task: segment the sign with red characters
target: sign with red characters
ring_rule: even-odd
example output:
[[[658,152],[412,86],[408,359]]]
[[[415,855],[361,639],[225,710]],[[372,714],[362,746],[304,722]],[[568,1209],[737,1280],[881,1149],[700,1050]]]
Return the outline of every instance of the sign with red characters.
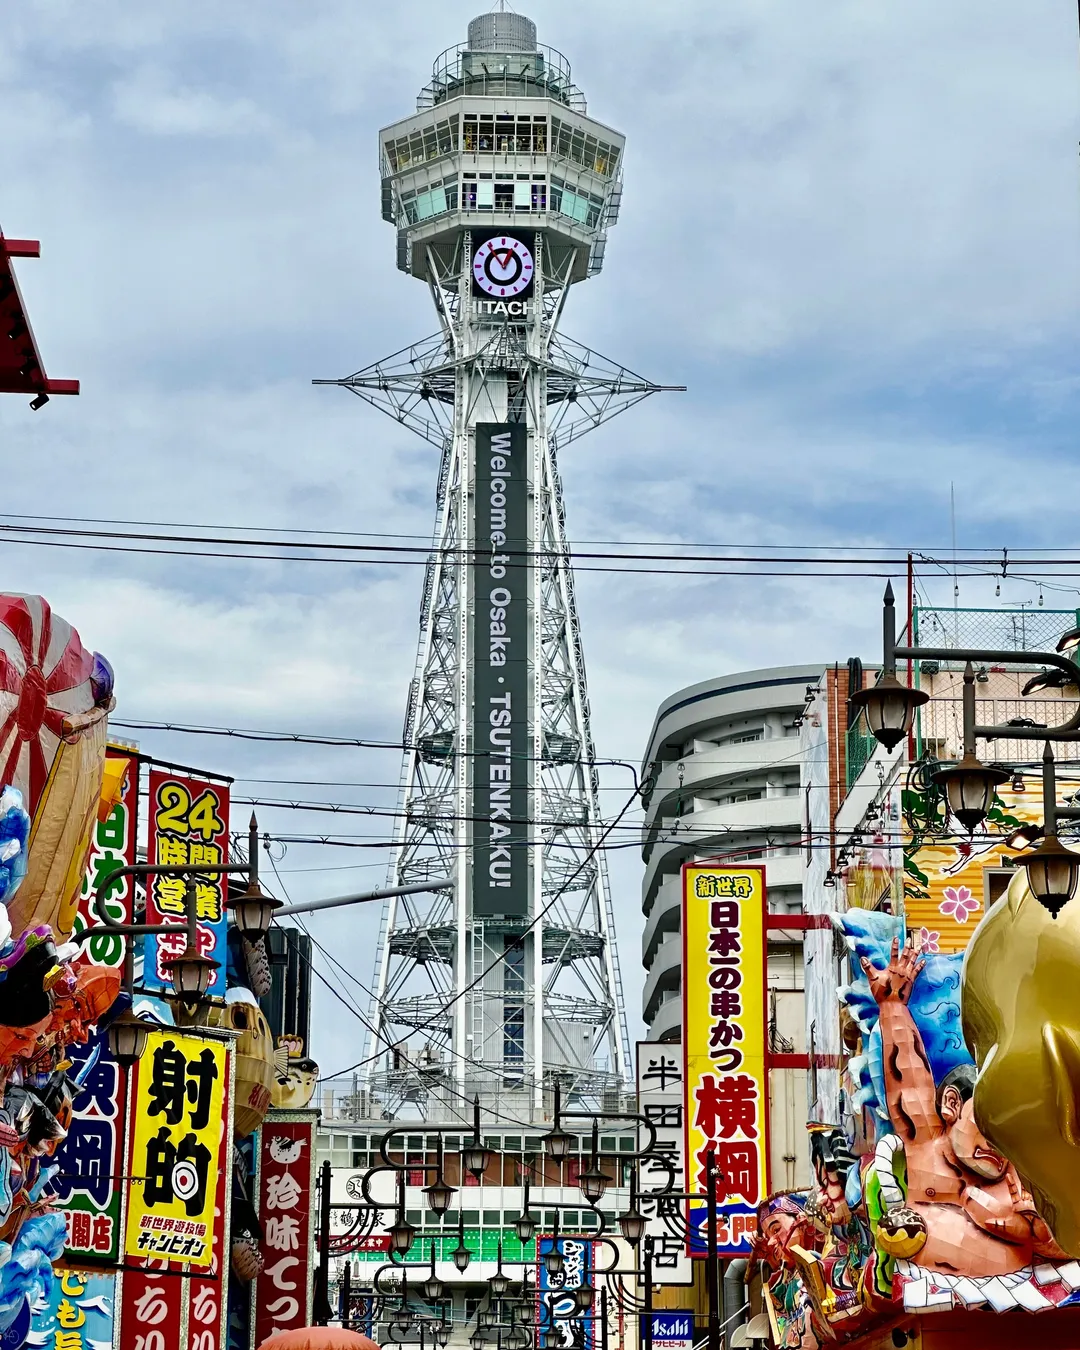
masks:
[[[683,867],[683,1037],[685,1057],[685,1112],[689,1190],[705,1197],[707,1157],[712,1150],[718,1171],[718,1243],[720,1256],[747,1256],[756,1222],[756,1207],[769,1193],[768,1160],[768,1119],[765,868],[751,865],[730,866],[693,863]],[[703,1198],[689,1201],[688,1249],[691,1256],[706,1255],[706,1204]]]

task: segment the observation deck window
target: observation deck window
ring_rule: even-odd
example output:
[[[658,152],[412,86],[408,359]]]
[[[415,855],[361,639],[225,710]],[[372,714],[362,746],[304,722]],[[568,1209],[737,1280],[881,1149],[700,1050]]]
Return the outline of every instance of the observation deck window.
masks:
[[[458,199],[458,182],[456,177],[448,177],[441,182],[427,187],[411,189],[401,194],[401,209],[405,222],[409,224],[417,224],[429,218],[457,209]]]
[[[441,120],[429,126],[417,129],[405,136],[385,142],[385,154],[389,168],[392,173],[427,162],[457,151],[459,147],[459,118],[456,114],[450,118]]]
[[[547,149],[547,117],[514,116],[510,114],[491,116],[465,113],[463,125],[463,147],[466,153],[481,154],[493,153],[504,154],[545,154]]]
[[[582,223],[589,228],[597,227],[604,209],[604,199],[596,195],[573,191],[561,180],[553,177],[551,181],[551,208],[572,219]]]
[[[553,153],[605,178],[610,178],[616,173],[620,152],[619,148],[558,119],[552,118],[552,145]]]

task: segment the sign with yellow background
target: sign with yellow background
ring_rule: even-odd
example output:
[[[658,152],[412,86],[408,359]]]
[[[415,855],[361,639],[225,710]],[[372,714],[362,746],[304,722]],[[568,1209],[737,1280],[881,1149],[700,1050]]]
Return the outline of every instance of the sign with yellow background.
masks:
[[[747,1256],[756,1222],[756,1205],[768,1195],[768,1121],[765,868],[761,866],[718,866],[688,864],[683,867],[683,1037],[685,1058],[687,1165],[688,1191],[706,1194],[706,1156],[712,1147],[718,1170],[718,1245],[720,1256]],[[689,1253],[701,1257],[706,1253],[706,1206],[704,1200],[689,1202]]]
[[[151,1032],[137,1068],[125,1251],[129,1256],[162,1259],[193,1266],[208,1266],[212,1258],[218,1173],[225,1164],[230,1132],[225,1110],[228,1069],[227,1045],[172,1028]]]

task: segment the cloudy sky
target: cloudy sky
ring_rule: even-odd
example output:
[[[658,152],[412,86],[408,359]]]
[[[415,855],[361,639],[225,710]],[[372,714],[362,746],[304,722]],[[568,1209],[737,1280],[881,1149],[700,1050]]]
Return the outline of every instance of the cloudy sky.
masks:
[[[830,0],[687,0],[679,5],[630,0],[536,0],[540,39],[566,52],[594,116],[627,133],[626,194],[602,276],[578,288],[567,311],[566,331],[634,369],[690,391],[657,399],[570,448],[562,461],[571,539],[948,550],[952,483],[959,545],[992,550],[1074,545],[1077,461],[1078,78],[1076,12],[1055,0]],[[429,535],[437,467],[434,451],[341,390],[311,388],[312,376],[341,376],[435,329],[426,289],[394,270],[394,231],[380,220],[376,129],[411,112],[437,52],[462,39],[473,10],[425,0],[383,6],[352,0],[154,0],[33,0],[6,15],[0,74],[6,133],[0,141],[0,225],[8,235],[41,238],[43,258],[17,267],[50,375],[80,378],[84,392],[33,414],[19,397],[0,403],[8,514]],[[131,717],[396,739],[414,662],[419,569],[165,559],[0,543],[4,590],[43,592],[117,668],[121,713]],[[599,754],[638,760],[658,701],[679,687],[712,675],[776,663],[875,655],[880,581],[584,575],[578,584]],[[146,751],[236,775],[239,793],[384,804],[399,771],[394,756],[361,750],[267,747],[146,732]],[[380,884],[386,851],[292,845],[278,865],[294,897]],[[639,863],[627,850],[611,866],[632,1035],[639,1012]],[[359,1059],[361,1031],[319,990],[315,1052],[326,1070]],[[367,981],[375,918],[356,915],[315,924]],[[316,822],[266,808],[260,817],[270,831],[300,833]],[[952,603],[952,579],[928,568],[922,590],[932,602]],[[380,824],[354,818],[321,827],[380,839]],[[993,584],[961,579],[961,605],[991,598]],[[1037,582],[1008,582],[1002,601],[1036,600]],[[1047,591],[1047,605],[1076,605],[1077,591]],[[605,799],[621,802],[623,778],[610,777]],[[348,787],[288,787],[295,780],[332,780]]]

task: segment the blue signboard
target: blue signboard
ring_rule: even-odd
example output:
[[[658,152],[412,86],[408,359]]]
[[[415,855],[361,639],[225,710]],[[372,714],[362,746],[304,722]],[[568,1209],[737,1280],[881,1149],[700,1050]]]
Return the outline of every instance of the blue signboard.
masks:
[[[580,1285],[593,1283],[593,1243],[588,1239],[565,1237],[539,1237],[538,1242],[538,1344],[542,1350],[553,1350],[557,1347],[573,1347],[577,1350],[595,1350],[595,1318],[592,1311],[584,1312],[580,1309],[575,1294]],[[548,1274],[543,1256],[554,1248],[563,1254],[563,1269],[556,1277]]]
[[[643,1343],[647,1343],[647,1319],[651,1319],[651,1344],[654,1350],[690,1350],[693,1344],[694,1334],[694,1316],[692,1312],[678,1311],[663,1311],[641,1316],[642,1325],[641,1330]]]

